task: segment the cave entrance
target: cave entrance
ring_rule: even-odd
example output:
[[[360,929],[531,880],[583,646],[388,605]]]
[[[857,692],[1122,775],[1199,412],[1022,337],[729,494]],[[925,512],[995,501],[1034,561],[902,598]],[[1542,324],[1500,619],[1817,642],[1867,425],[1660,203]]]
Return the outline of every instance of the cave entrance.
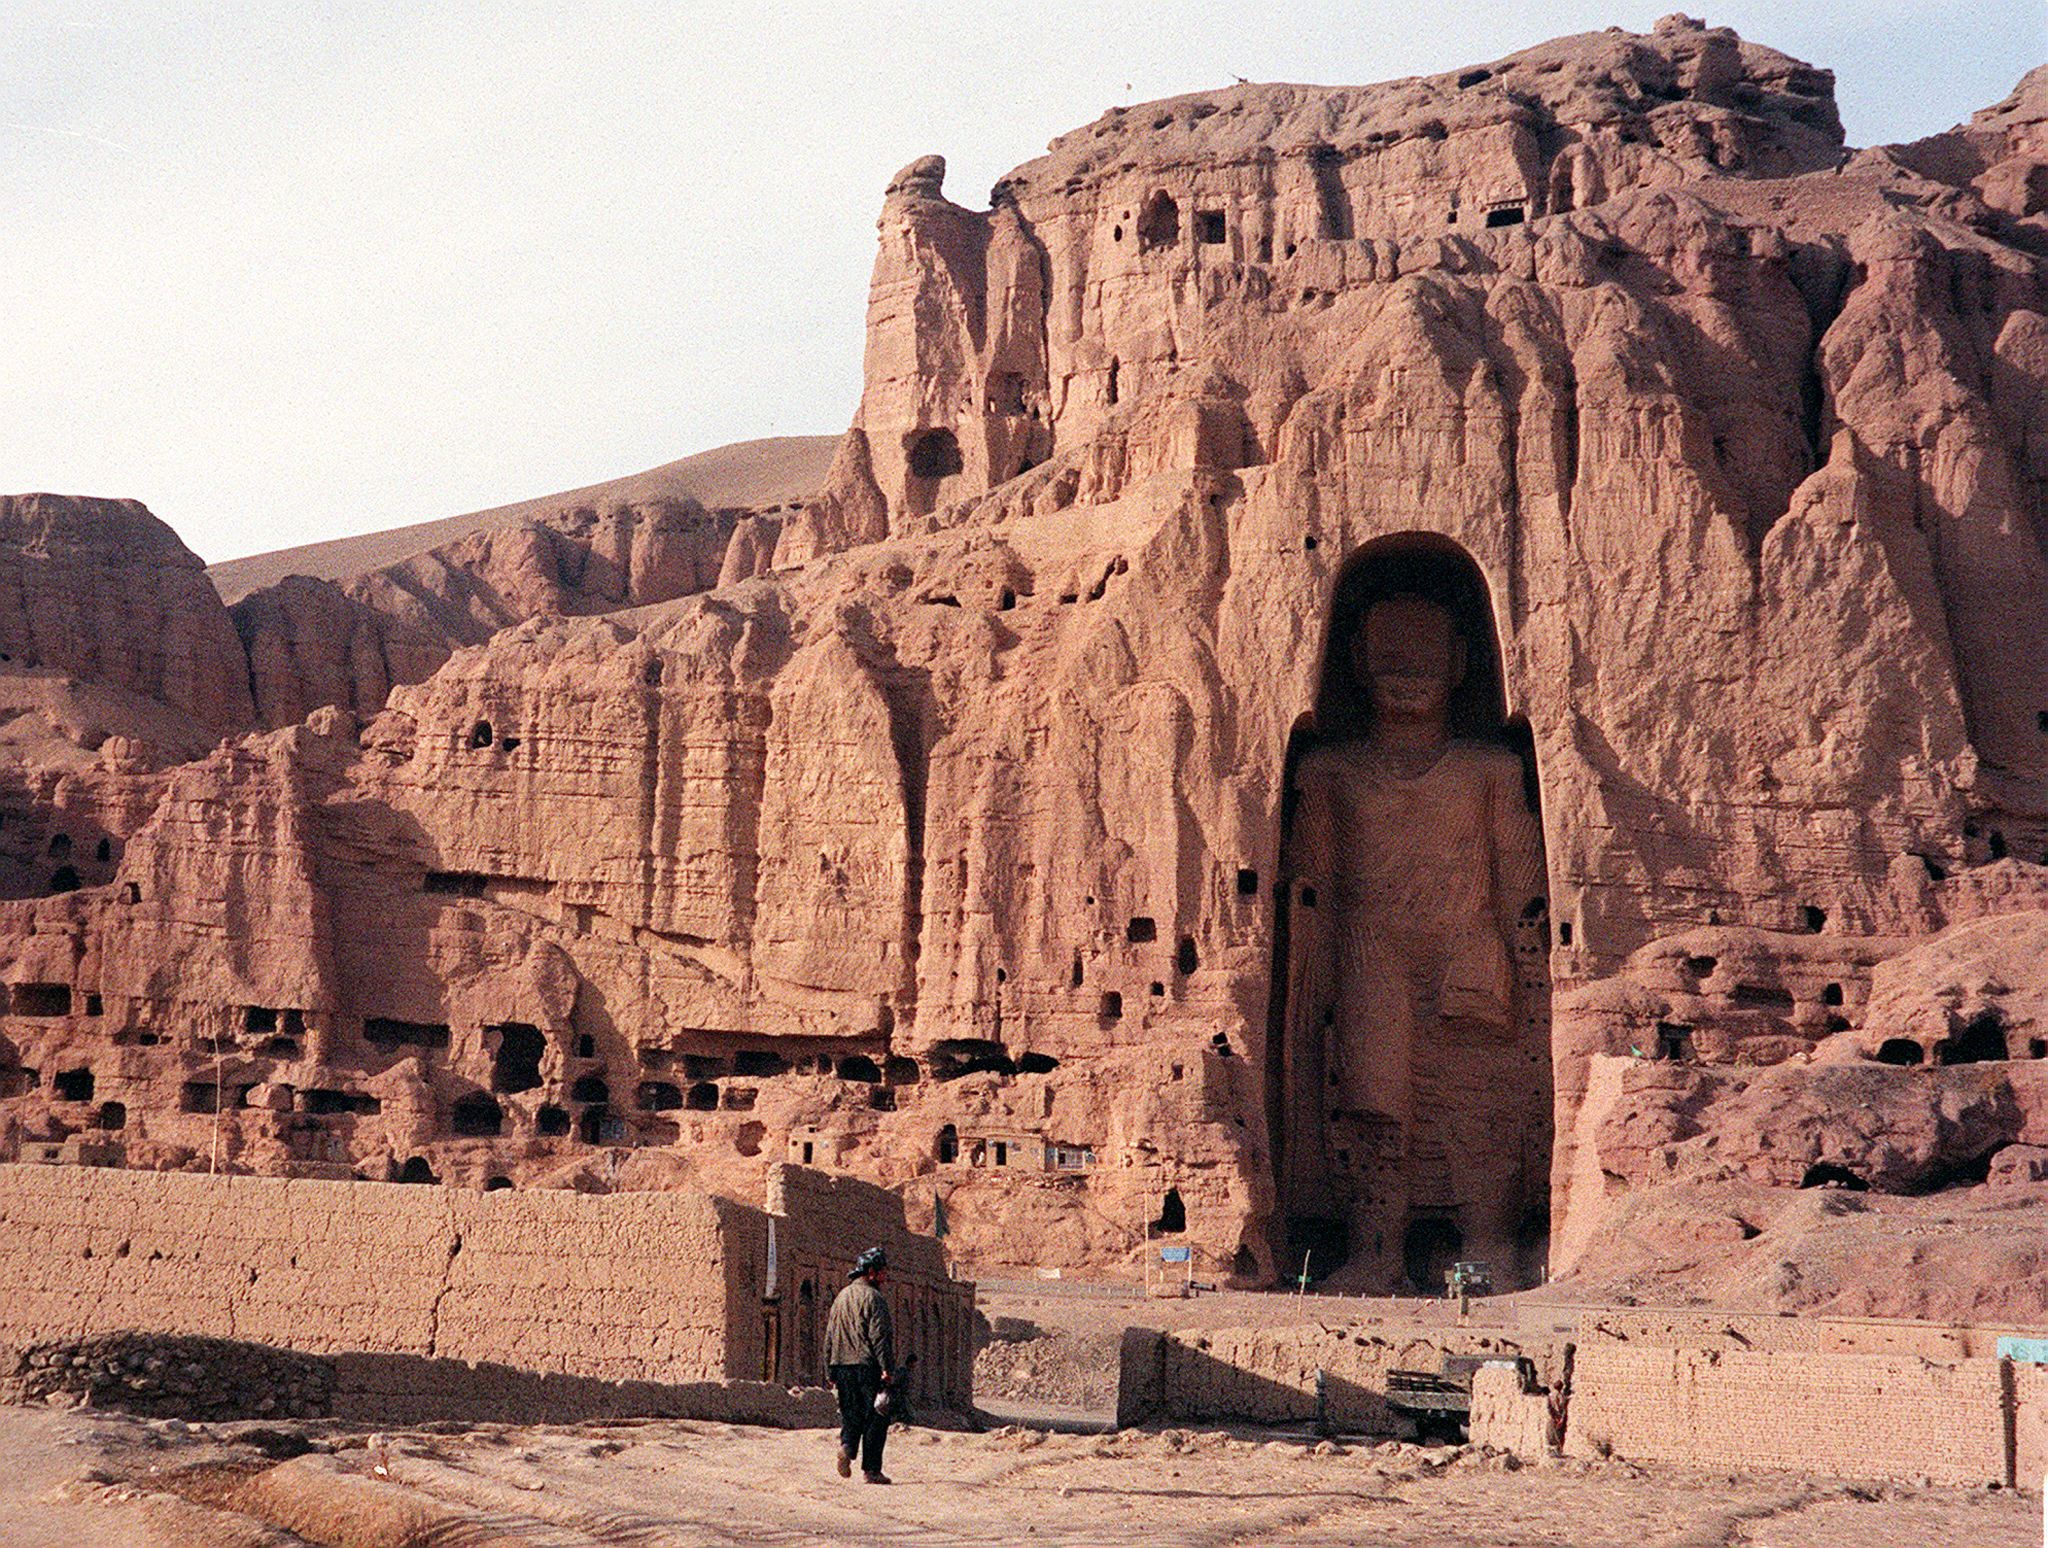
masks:
[[[1445,1215],[1425,1214],[1412,1218],[1402,1236],[1402,1263],[1408,1286],[1418,1294],[1441,1295],[1445,1293],[1448,1273],[1461,1256],[1464,1245],[1463,1237],[1454,1220]]]
[[[1509,717],[1490,590],[1466,551],[1435,535],[1407,534],[1366,545],[1334,584],[1318,693],[1286,748],[1266,1072],[1280,1246],[1291,1269],[1308,1255],[1312,1273],[1361,1292],[1400,1291],[1416,1285],[1416,1230],[1457,1232],[1456,1254],[1484,1262],[1503,1288],[1540,1283],[1547,1255],[1547,1223],[1552,1124],[1548,905],[1533,741],[1526,723]]]

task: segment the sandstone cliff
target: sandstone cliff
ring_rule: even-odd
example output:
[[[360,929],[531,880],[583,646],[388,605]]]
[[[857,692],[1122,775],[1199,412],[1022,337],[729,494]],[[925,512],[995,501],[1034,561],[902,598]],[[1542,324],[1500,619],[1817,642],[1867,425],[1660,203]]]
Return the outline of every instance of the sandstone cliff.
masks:
[[[1935,141],[1849,155],[1824,72],[1678,17],[1653,34],[1572,38],[1452,75],[1359,89],[1252,85],[1109,113],[1000,182],[985,213],[949,202],[938,157],[908,166],[885,192],[862,403],[819,495],[796,511],[728,518],[690,506],[606,508],[485,534],[343,581],[290,582],[236,605],[253,672],[217,705],[166,671],[116,685],[260,734],[170,769],[112,748],[71,780],[111,856],[76,892],[0,905],[0,978],[10,985],[8,1144],[118,1147],[128,1160],[524,1184],[654,1146],[717,1185],[786,1155],[895,1185],[973,1260],[1128,1266],[1150,1227],[1196,1246],[1201,1275],[1267,1276],[1295,1212],[1274,1179],[1289,1127],[1282,948],[1315,903],[1288,887],[1287,792],[1299,753],[1344,721],[1339,616],[1388,576],[1425,575],[1468,601],[1483,730],[1529,762],[1548,875],[1518,930],[1520,1074],[1472,1077],[1541,1092],[1540,1116],[1451,1167],[1536,1178],[1514,1272],[1615,1257],[1656,1198],[1754,1188],[1783,1205],[1839,1167],[1875,1191],[2005,1186],[2034,1207],[2036,973],[2048,861],[2048,654],[2048,426],[2048,74]],[[2012,1277],[2007,1316],[2048,1309],[2048,1279]],[[1380,1287],[1398,1247],[1356,1244],[1358,1283]],[[52,662],[97,684],[100,654]]]

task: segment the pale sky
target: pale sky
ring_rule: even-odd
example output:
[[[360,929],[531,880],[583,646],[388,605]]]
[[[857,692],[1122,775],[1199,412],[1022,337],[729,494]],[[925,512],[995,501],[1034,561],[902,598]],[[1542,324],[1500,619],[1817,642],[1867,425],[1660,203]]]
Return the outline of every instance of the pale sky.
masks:
[[[948,195],[980,209],[995,178],[1109,107],[1248,79],[1357,84],[1488,60],[1555,35],[1616,25],[1644,32],[1670,4],[1408,0],[1256,4],[899,4],[375,3],[4,0],[0,28],[0,489],[139,497],[209,560],[463,512],[626,474],[733,439],[843,430],[858,398],[865,293],[882,190],[893,170],[929,151],[949,158]],[[2048,50],[2043,0],[1744,0],[1705,19],[1834,71],[1852,145],[1932,134],[2001,98]]]

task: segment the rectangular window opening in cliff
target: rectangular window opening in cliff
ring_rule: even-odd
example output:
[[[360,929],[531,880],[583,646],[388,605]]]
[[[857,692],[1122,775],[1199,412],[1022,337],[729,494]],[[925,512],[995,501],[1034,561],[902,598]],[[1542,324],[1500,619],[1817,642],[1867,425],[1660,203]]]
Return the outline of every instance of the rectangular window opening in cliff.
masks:
[[[545,1051],[545,1038],[538,1028],[530,1024],[511,1022],[485,1028],[487,1042],[495,1037],[491,1088],[502,1094],[512,1094],[534,1089],[542,1085],[541,1064]]]
[[[449,871],[429,871],[424,875],[423,890],[427,894],[474,899],[484,898],[488,878],[481,873]]]
[[[278,1013],[275,1009],[251,1005],[244,1008],[243,1027],[244,1031],[250,1033],[274,1033],[278,1028]]]
[[[84,1014],[88,1017],[101,1017],[104,1013],[104,1003],[102,995],[96,991],[86,994],[84,1006]]]
[[[446,1024],[430,1024],[383,1017],[369,1017],[363,1022],[363,1034],[366,1041],[379,1047],[408,1047],[443,1050],[451,1045],[451,1027]]]
[[[684,1105],[684,1095],[682,1089],[674,1083],[665,1081],[642,1081],[636,1089],[636,1105],[644,1111],[656,1112],[677,1109]]]
[[[1527,215],[1521,202],[1495,206],[1487,210],[1484,223],[1487,228],[1499,228],[1523,224]]]
[[[1128,921],[1126,935],[1127,941],[1134,944],[1150,943],[1157,940],[1157,925],[1153,918],[1145,916],[1135,916]]]
[[[1659,1060],[1674,1062],[1692,1062],[1696,1058],[1692,1026],[1661,1021],[1656,1027],[1656,1055]]]
[[[211,1114],[220,1110],[220,1088],[211,1082],[186,1082],[181,1091],[180,1110],[187,1113],[202,1114]]]
[[[1347,563],[1333,590],[1321,675],[1283,750],[1281,795],[1272,814],[1280,854],[1265,1049],[1278,1256],[1312,1254],[1317,1278],[1341,1270],[1346,1287],[1362,1293],[1402,1293],[1412,1279],[1403,1239],[1417,1211],[1455,1216],[1467,1252],[1516,1288],[1539,1283],[1548,1242],[1528,1240],[1524,1222],[1549,1218],[1550,1089],[1529,1074],[1550,1061],[1548,902],[1533,741],[1527,723],[1506,716],[1506,683],[1488,580],[1467,552],[1438,537],[1412,533],[1370,543]],[[1428,751],[1413,772],[1391,767],[1376,716],[1395,680],[1435,680],[1412,731]],[[1440,918],[1443,898],[1462,898],[1457,919]],[[1227,1035],[1213,1051],[1233,1057]],[[1433,920],[1419,939],[1412,921]]]
[[[608,1139],[607,1135],[615,1132],[623,1127],[604,1107],[598,1106],[584,1110],[578,1121],[578,1136],[584,1143],[594,1145],[622,1142]]]
[[[32,983],[13,986],[10,993],[9,1006],[12,1014],[23,1017],[44,1018],[64,1017],[72,1013],[72,990],[68,985],[45,983]]]
[[[1198,211],[1195,217],[1197,241],[1203,245],[1221,245],[1226,243],[1228,234],[1225,212],[1218,210]]]
[[[76,1068],[57,1072],[53,1080],[52,1087],[56,1099],[68,1102],[87,1102],[92,1099],[94,1090],[94,1077],[90,1068]]]

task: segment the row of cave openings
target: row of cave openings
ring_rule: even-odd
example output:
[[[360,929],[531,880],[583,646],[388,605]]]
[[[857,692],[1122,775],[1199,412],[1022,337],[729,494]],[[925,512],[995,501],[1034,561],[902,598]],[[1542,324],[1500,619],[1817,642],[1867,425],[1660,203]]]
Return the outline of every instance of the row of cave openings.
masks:
[[[1141,255],[1184,248],[1181,204],[1170,192],[1161,188],[1147,195],[1135,211],[1124,209],[1109,231],[1113,243],[1122,244],[1129,233]],[[1320,192],[1320,239],[1336,241],[1352,240],[1356,234],[1350,198],[1338,174],[1343,157],[1331,147],[1322,147],[1313,157]],[[1229,211],[1197,204],[1185,227],[1194,250],[1229,246],[1231,229]],[[1487,230],[1522,225],[1529,216],[1528,200],[1519,198],[1489,200],[1477,206],[1478,224]],[[1255,261],[1267,265],[1275,260],[1274,240],[1269,234],[1259,237]],[[1461,204],[1454,199],[1447,208],[1446,225],[1460,224]],[[1280,255],[1287,260],[1297,255],[1297,243],[1285,242]]]
[[[1915,1039],[1900,1037],[1885,1040],[1875,1054],[1880,1062],[1898,1067],[1953,1066],[2006,1061],[2023,1057],[2036,1060],[2048,1058],[2048,1038],[2026,1038],[2024,1056],[2018,1051],[2018,1037],[2009,1032],[1999,1011],[1987,1008],[1968,1020],[1955,1034],[1927,1045]],[[2004,1136],[1970,1154],[1931,1162],[1904,1179],[1892,1181],[1878,1191],[1920,1196],[1986,1182],[1996,1154],[2013,1142]],[[1873,1182],[1844,1162],[1822,1159],[1806,1167],[1799,1185],[1802,1189],[1826,1188],[1870,1192]]]
[[[1156,189],[1141,201],[1136,211],[1122,210],[1111,228],[1111,242],[1124,242],[1128,224],[1141,252],[1162,251],[1182,245],[1181,205],[1168,190]],[[1330,240],[1349,240],[1356,234],[1350,197],[1340,177],[1347,153],[1328,143],[1311,146],[1307,154],[1319,193],[1321,237]],[[1188,224],[1196,248],[1229,243],[1230,214],[1221,207],[1204,207],[1198,203]],[[1528,199],[1508,197],[1485,201],[1479,206],[1484,227],[1497,228],[1524,223],[1530,212]],[[1366,134],[1358,149],[1370,151],[1382,150],[1405,136],[1390,130]],[[1492,70],[1481,67],[1462,72],[1455,81],[1458,90],[1469,90],[1494,78]],[[1573,207],[1569,174],[1555,180],[1552,205],[1563,212]],[[1416,127],[1414,137],[1439,142],[1448,137],[1448,128],[1439,120],[1431,120]],[[1258,262],[1272,262],[1273,254],[1270,237],[1260,242]],[[1196,120],[1219,110],[1207,102],[1192,109]],[[1459,201],[1452,199],[1446,223],[1459,223]],[[1173,122],[1172,114],[1163,114],[1152,125],[1163,130]],[[1621,134],[1625,143],[1641,139],[1640,133],[1626,127]],[[1289,243],[1284,256],[1292,258],[1297,250]]]
[[[120,845],[111,835],[101,832],[77,836],[61,830],[43,838],[31,828],[31,834],[16,852],[13,872],[0,895],[10,897],[57,896],[110,882],[120,859]],[[0,811],[0,832],[10,825],[30,826],[26,813]]]
[[[1883,1040],[1874,1054],[1879,1062],[1900,1067],[1947,1066],[2026,1059],[2037,1060],[2048,1058],[2048,1038],[2031,1037],[2024,1040],[2024,1052],[2020,1051],[2021,1039],[2009,1033],[2001,1012],[1989,1007],[1972,1017],[1954,1035],[1928,1043],[1902,1036]]]

